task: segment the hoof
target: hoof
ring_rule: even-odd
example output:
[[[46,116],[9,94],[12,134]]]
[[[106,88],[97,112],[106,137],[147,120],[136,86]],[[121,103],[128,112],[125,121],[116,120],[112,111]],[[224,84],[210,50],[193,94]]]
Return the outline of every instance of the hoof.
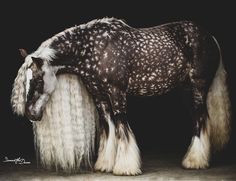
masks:
[[[186,158],[182,161],[182,164],[183,168],[188,169],[205,169],[209,168],[209,164],[207,160],[206,162],[204,159],[195,158],[190,156]]]
[[[96,162],[95,167],[94,165],[94,169],[95,171],[104,172],[112,172],[113,168],[106,165],[109,165],[104,162],[104,164],[103,164]]]
[[[139,168],[137,169],[132,169],[126,168],[128,169],[121,168],[123,169],[119,168],[121,169],[118,168],[114,168],[113,170],[113,174],[119,176],[133,176],[142,174],[142,172]]]

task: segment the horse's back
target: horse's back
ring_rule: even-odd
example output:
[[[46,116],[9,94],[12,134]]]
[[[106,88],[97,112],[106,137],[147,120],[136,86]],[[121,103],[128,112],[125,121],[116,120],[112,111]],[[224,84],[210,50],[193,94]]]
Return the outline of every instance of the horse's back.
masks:
[[[190,21],[182,21],[171,23],[149,28],[133,28],[119,20],[113,19],[109,19],[105,21],[99,21],[93,24],[93,26],[89,26],[88,31],[97,33],[93,37],[93,41],[95,42],[92,54],[97,63],[94,66],[91,58],[91,62],[92,68],[91,73],[96,74],[97,83],[102,82],[101,86],[104,89],[111,89],[112,86],[116,86],[123,90],[127,90],[127,93],[134,95],[160,95],[169,91],[180,84],[188,78],[192,64],[197,72],[206,72],[207,69],[212,67],[211,63],[216,60],[208,58],[212,55],[216,54],[212,49],[216,49],[215,43],[210,35],[201,27]],[[211,74],[213,74],[216,68],[212,68]],[[101,42],[97,44],[96,42]]]
[[[189,77],[191,71],[193,70],[197,72],[196,76],[204,77],[209,83],[214,76],[218,63],[218,50],[215,42],[210,34],[206,32],[203,28],[190,21],[179,21],[181,22],[176,22],[149,28],[133,29],[131,32],[134,41],[136,45],[134,48],[134,55],[130,62],[130,69],[128,89],[130,94],[139,95],[159,95],[169,91],[179,85]]]
[[[130,94],[139,95],[160,95],[168,91],[177,86],[180,82],[184,80],[188,73],[188,68],[187,70],[188,63],[192,57],[190,50],[186,37],[187,35],[184,28],[189,23],[193,26],[190,22],[177,22],[149,28],[133,29],[131,33],[134,41],[136,45],[134,49],[134,55],[130,62],[130,73],[128,90]]]

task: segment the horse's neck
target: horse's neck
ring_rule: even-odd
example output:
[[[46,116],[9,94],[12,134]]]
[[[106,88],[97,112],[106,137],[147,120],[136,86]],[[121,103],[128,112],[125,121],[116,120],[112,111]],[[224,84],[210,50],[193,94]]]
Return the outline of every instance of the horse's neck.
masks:
[[[78,72],[78,67],[79,63],[82,59],[82,53],[84,52],[84,48],[81,42],[82,42],[81,38],[85,35],[83,35],[84,31],[83,30],[82,32],[80,27],[74,27],[66,30],[54,36],[51,41],[50,46],[53,50],[55,50],[56,54],[55,58],[50,63],[58,69],[58,73],[70,73],[77,74]]]
[[[81,41],[80,38],[83,36],[80,30],[82,29],[79,27],[72,27],[58,34],[52,39],[51,46],[54,50],[55,49],[59,57],[59,59],[63,57],[63,58],[68,57],[72,58],[77,54],[78,54],[77,50],[82,48],[79,46]]]

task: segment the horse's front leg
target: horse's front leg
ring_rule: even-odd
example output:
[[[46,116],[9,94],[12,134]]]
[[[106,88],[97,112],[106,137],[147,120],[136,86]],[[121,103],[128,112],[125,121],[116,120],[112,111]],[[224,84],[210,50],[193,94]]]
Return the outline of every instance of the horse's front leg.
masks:
[[[95,99],[96,108],[97,108],[99,116],[99,132],[100,136],[99,145],[98,156],[97,160],[95,164],[95,170],[105,172],[112,172],[114,166],[116,155],[117,146],[116,141],[115,130],[115,126],[112,120],[111,119],[111,112],[109,100],[108,101]]]
[[[117,142],[117,150],[114,168],[113,169],[113,174],[118,175],[136,175],[141,174],[141,163],[139,149],[136,143],[135,137],[128,123],[127,118],[126,109],[127,105],[126,98],[126,93],[121,91],[117,88],[113,88],[113,91],[109,95],[113,115],[112,116],[115,123]]]

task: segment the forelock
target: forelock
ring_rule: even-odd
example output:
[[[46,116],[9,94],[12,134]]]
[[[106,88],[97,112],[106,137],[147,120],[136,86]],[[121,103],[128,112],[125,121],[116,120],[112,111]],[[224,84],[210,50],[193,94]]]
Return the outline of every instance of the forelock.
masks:
[[[26,57],[25,61],[22,65],[18,71],[17,75],[14,81],[11,98],[11,102],[13,111],[19,115],[24,115],[25,110],[25,106],[26,98],[25,100],[26,88],[25,86],[26,82],[26,71],[28,67],[29,67],[32,62],[32,59],[28,57]]]

